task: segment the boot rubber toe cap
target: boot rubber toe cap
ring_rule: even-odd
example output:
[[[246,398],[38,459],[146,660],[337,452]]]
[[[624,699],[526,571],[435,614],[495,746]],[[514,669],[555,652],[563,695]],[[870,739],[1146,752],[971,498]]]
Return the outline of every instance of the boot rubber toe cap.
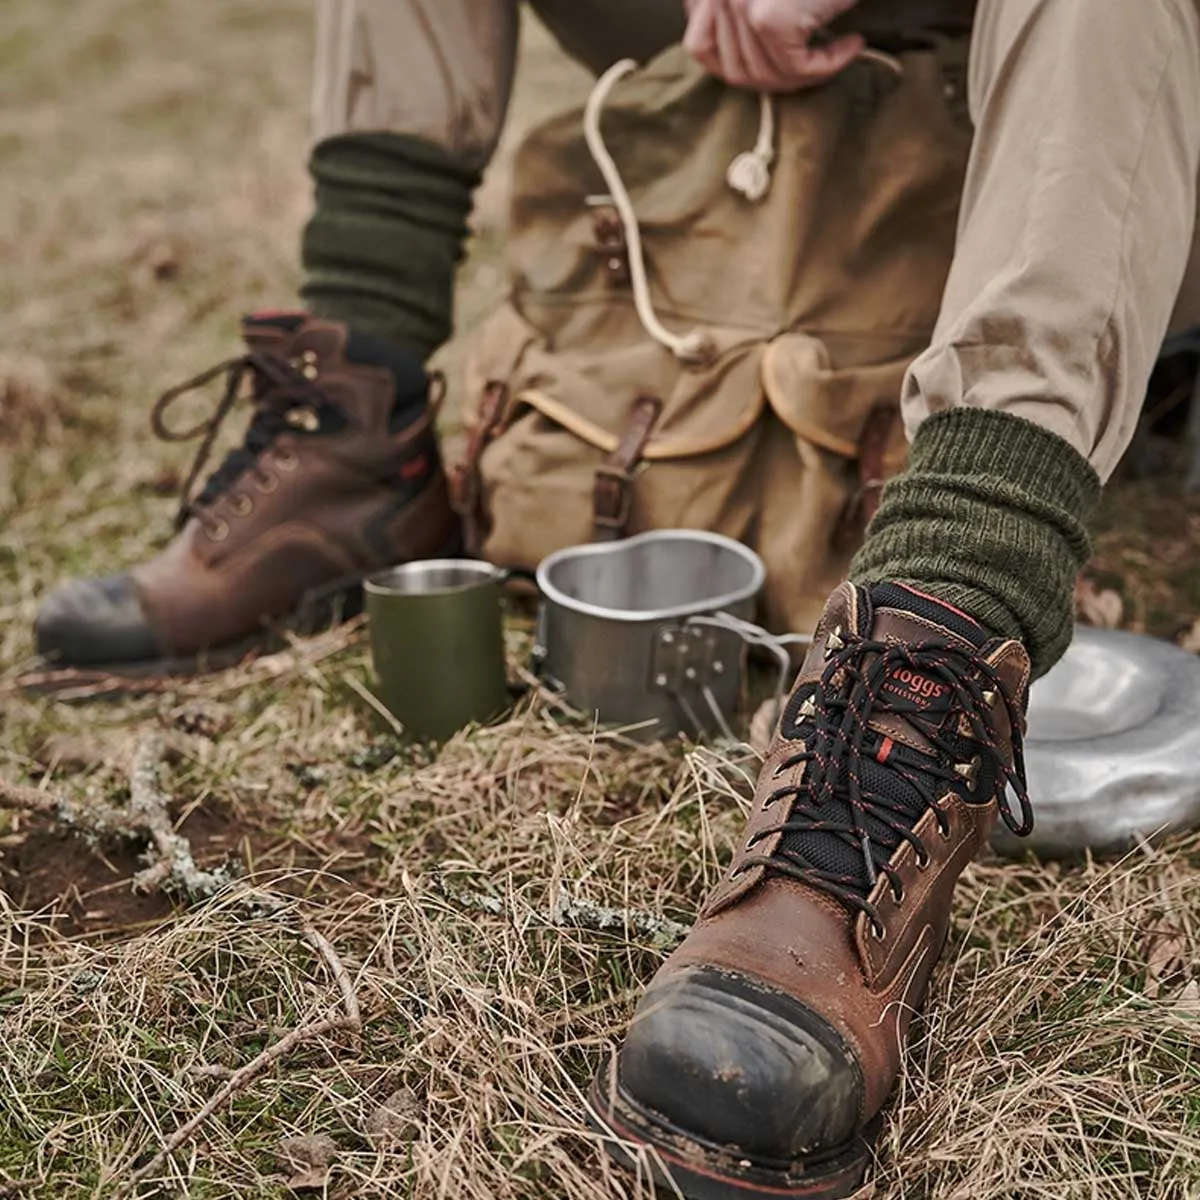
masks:
[[[855,1138],[860,1122],[863,1087],[859,1064],[836,1030],[822,1017],[795,998],[749,976],[704,967],[685,970],[652,985],[641,1002],[619,1057],[618,1080],[625,1097],[644,1111],[662,1118],[677,1132],[720,1147],[732,1147],[757,1161],[788,1160],[835,1151]]]
[[[135,662],[153,659],[161,653],[158,642],[145,617],[133,578],[129,573],[97,579],[73,580],[55,587],[43,600],[35,621],[36,650],[46,659],[62,666],[81,666]]]

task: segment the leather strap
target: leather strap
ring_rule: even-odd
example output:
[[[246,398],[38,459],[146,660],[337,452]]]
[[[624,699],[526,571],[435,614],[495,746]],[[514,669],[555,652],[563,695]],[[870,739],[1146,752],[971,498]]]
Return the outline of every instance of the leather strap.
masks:
[[[500,430],[507,407],[508,389],[504,383],[490,380],[485,387],[462,461],[455,466],[450,479],[451,505],[462,519],[467,553],[477,554],[481,551],[486,525],[482,502],[482,489],[479,465],[483,452]]]
[[[640,462],[652,432],[662,412],[662,401],[657,397],[643,393],[635,401],[628,425],[617,448],[596,470],[593,498],[593,541],[601,542],[618,540],[626,535],[632,504],[633,472]]]
[[[887,480],[887,451],[895,424],[901,418],[895,402],[885,402],[875,406],[869,414],[860,435],[858,446],[858,487],[845,508],[835,536],[836,545],[851,544],[860,540],[878,509],[883,487]]]

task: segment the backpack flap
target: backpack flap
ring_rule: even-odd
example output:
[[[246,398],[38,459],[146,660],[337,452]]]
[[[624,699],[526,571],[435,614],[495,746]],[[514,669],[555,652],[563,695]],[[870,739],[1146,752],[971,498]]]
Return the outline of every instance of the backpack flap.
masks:
[[[765,402],[761,384],[762,340],[747,340],[744,330],[712,329],[713,360],[683,367],[665,350],[643,336],[622,345],[609,342],[607,353],[552,351],[512,307],[493,317],[472,358],[471,379],[479,399],[468,458],[456,471],[455,498],[478,534],[473,550],[507,566],[533,567],[550,552],[572,545],[658,528],[699,528],[743,538],[750,528],[756,502],[748,468]],[[502,391],[504,400],[497,414],[494,398]]]

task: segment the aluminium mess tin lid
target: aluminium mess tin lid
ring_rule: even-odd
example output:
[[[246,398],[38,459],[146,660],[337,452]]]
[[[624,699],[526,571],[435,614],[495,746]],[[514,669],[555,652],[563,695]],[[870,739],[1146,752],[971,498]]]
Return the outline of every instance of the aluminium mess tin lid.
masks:
[[[1001,854],[1017,857],[1029,851],[1046,858],[1078,856],[1085,851],[1115,856],[1158,834],[1190,829],[1200,824],[1200,658],[1172,644],[1125,632],[1079,627],[1065,657],[1031,689],[1025,752],[1029,792],[1035,813],[1035,832],[1027,839],[1017,839],[1002,825],[991,840]]]

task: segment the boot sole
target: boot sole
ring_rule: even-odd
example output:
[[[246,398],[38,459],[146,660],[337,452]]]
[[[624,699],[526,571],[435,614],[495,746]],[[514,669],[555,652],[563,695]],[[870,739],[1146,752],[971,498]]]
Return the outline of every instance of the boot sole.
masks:
[[[878,1122],[845,1147],[817,1160],[798,1161],[788,1165],[756,1163],[753,1159],[732,1156],[728,1150],[694,1138],[655,1119],[626,1096],[616,1080],[615,1062],[597,1075],[587,1096],[586,1123],[604,1138],[604,1152],[619,1165],[644,1178],[648,1170],[656,1187],[675,1197],[681,1195],[688,1200],[761,1200],[772,1197],[802,1200],[846,1200],[860,1188],[872,1158],[872,1144],[879,1127]],[[652,1152],[638,1154],[636,1147]]]
[[[190,655],[123,662],[87,664],[76,667],[60,667],[44,660],[16,681],[26,694],[52,696],[65,700],[121,696],[157,690],[164,682],[190,679],[230,669],[252,658],[286,649],[286,634],[309,636],[344,623],[363,613],[363,582],[383,567],[341,579],[305,594],[291,613],[276,623],[242,639]],[[456,541],[431,557],[451,557],[461,553],[461,544]]]

